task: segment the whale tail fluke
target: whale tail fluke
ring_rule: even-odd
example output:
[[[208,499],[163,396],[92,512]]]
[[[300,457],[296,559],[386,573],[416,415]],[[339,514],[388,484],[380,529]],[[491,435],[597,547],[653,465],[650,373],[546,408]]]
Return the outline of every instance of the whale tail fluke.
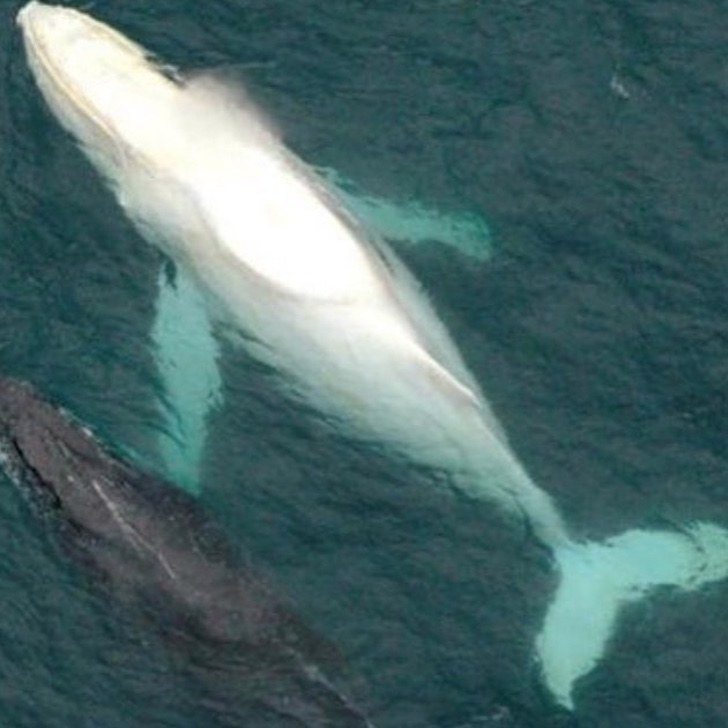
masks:
[[[568,543],[555,549],[554,554],[561,577],[554,599],[548,610],[536,644],[536,651],[546,685],[558,703],[569,709],[573,708],[572,692],[575,682],[595,666],[603,653],[614,627],[622,605],[639,599],[655,587],[664,586],[690,591],[710,582],[728,577],[728,530],[707,523],[696,523],[682,531],[631,530],[601,543]]]

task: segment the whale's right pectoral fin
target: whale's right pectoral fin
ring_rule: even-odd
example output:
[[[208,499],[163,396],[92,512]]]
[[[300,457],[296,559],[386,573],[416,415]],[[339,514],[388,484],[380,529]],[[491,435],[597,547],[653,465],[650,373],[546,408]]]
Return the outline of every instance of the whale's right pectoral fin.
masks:
[[[191,277],[180,268],[174,268],[170,265],[160,271],[156,317],[152,332],[157,364],[164,385],[164,397],[162,401],[163,425],[160,434],[159,448],[165,470],[170,479],[188,491],[195,493],[200,491],[200,469],[207,436],[207,423],[211,409],[220,402],[222,381],[218,367],[219,347],[213,333],[204,298]]]
[[[346,179],[333,169],[320,167],[316,170],[348,210],[369,228],[387,240],[409,244],[434,241],[452,246],[465,255],[478,261],[485,261],[492,256],[492,238],[487,222],[477,213],[447,213],[427,207],[416,201],[396,203],[371,195],[363,191],[354,183]]]

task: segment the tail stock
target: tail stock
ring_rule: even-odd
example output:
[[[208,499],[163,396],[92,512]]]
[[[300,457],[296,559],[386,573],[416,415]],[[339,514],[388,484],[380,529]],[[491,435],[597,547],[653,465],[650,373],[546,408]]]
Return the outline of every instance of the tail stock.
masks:
[[[696,523],[681,531],[631,530],[601,543],[580,543],[568,542],[555,548],[554,555],[561,578],[555,597],[549,608],[536,642],[536,650],[545,683],[558,703],[573,710],[572,690],[576,681],[591,670],[600,659],[615,625],[621,606],[646,596],[654,587],[665,586],[690,591],[728,576],[728,530],[706,523]]]

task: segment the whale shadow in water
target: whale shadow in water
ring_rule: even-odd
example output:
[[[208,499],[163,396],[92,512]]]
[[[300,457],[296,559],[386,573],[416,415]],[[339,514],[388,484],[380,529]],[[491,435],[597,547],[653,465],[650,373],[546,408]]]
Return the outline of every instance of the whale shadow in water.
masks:
[[[37,513],[56,526],[65,551],[92,571],[117,596],[130,603],[159,629],[178,668],[199,683],[205,705],[218,725],[273,726],[283,728],[299,726],[365,728],[371,724],[323,670],[342,669],[341,659],[333,646],[313,633],[260,573],[225,540],[194,499],[182,491],[119,460],[101,447],[89,431],[39,396],[29,385],[12,379],[0,378],[0,446],[5,469],[15,482],[31,494]]]

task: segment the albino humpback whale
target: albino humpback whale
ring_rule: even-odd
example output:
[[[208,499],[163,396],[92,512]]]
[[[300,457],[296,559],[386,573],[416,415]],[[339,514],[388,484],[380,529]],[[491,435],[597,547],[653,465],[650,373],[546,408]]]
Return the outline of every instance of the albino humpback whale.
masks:
[[[660,584],[689,589],[728,576],[728,532],[710,524],[692,523],[680,531],[632,530],[599,544],[574,541],[550,497],[536,486],[518,460],[479,387],[413,277],[379,237],[365,229],[311,169],[290,153],[244,96],[234,96],[205,78],[181,78],[154,62],[144,50],[115,31],[78,11],[31,2],[18,13],[30,68],[50,108],[108,182],[128,216],[148,239],[165,251],[179,268],[178,292],[190,288],[210,309],[245,331],[245,341],[254,354],[284,374],[296,396],[304,397],[360,437],[381,440],[413,461],[447,471],[460,489],[528,522],[534,536],[550,549],[560,582],[535,643],[544,682],[557,702],[572,709],[574,682],[597,664],[622,606]],[[200,323],[201,337],[210,335]]]

